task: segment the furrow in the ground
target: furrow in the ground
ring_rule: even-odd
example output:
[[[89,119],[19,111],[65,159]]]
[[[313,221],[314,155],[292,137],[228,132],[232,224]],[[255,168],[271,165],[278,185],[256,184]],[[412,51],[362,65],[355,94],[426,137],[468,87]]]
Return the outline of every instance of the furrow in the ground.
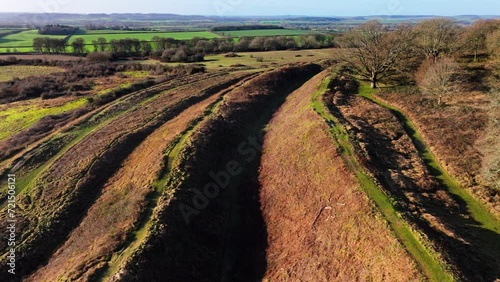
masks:
[[[460,278],[465,281],[493,281],[500,276],[500,236],[498,232],[500,226],[493,215],[479,217],[478,213],[489,214],[485,207],[476,202],[472,202],[470,196],[463,196],[468,192],[460,191],[461,187],[446,174],[439,165],[429,163],[429,152],[422,140],[417,140],[418,134],[403,113],[384,104],[365,92],[366,99],[360,96],[347,95],[337,92],[331,100],[345,102],[337,105],[339,112],[350,125],[352,134],[362,150],[363,162],[367,164],[370,170],[384,186],[386,190],[398,203],[398,209],[411,223],[420,228],[440,251]]]
[[[262,186],[260,195],[264,219],[268,230],[267,269],[264,280],[277,281],[412,281],[421,279],[414,262],[392,233],[390,228],[363,191],[356,177],[346,166],[329,134],[329,128],[311,106],[311,96],[315,94],[329,72],[325,71],[291,94],[269,124],[265,140],[259,178]]]
[[[157,98],[144,103],[140,106],[125,113],[82,139],[54,161],[52,165],[35,180],[33,188],[24,197],[25,205],[21,211],[20,217],[20,223],[23,227],[22,241],[19,247],[25,255],[19,259],[23,266],[20,270],[23,274],[29,273],[36,266],[46,260],[53,250],[67,235],[76,225],[100,192],[100,188],[113,173],[118,169],[121,163],[145,138],[166,121],[174,117],[188,107],[216,93],[241,79],[242,75],[233,75],[201,81],[164,93]]]
[[[347,166],[356,176],[362,188],[370,198],[374,202],[381,213],[388,222],[394,233],[412,257],[426,278],[432,281],[452,281],[456,279],[443,261],[442,257],[430,246],[429,242],[422,233],[415,230],[401,215],[398,203],[389,195],[385,192],[369,171],[369,165],[364,158],[362,147],[356,141],[356,137],[351,130],[353,123],[346,120],[337,107],[336,103],[344,104],[346,99],[337,97],[341,93],[351,93],[347,86],[353,84],[342,80],[342,75],[334,74],[332,78],[324,82],[324,88],[314,96],[313,105],[316,111],[325,121],[329,127],[333,139],[339,148],[338,152]]]
[[[165,191],[159,201],[153,217],[153,221],[143,243],[111,281],[120,281],[139,277],[146,281],[254,281],[261,277],[265,264],[265,227],[262,221],[258,199],[258,167],[260,158],[259,143],[259,136],[275,110],[290,92],[312,76],[320,71],[320,67],[316,65],[303,65],[289,67],[265,73],[226,95],[224,101],[210,117],[200,124],[186,141],[173,166],[167,182]]]

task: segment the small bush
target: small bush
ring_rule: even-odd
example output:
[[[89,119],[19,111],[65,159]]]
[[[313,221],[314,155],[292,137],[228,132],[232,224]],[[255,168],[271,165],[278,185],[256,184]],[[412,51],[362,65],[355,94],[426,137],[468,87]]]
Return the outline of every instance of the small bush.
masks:
[[[228,58],[238,57],[242,57],[236,53],[232,52],[229,53],[225,54],[224,56]]]
[[[112,60],[112,54],[108,52],[95,52],[87,54],[87,58],[88,60],[94,62],[108,62]]]

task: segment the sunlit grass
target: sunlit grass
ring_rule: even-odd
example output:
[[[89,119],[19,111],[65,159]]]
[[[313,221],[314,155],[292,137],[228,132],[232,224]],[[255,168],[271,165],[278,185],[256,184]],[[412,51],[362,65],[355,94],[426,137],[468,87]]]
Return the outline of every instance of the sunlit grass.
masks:
[[[46,37],[63,39],[67,37],[64,35],[42,35],[38,33],[38,30],[34,29],[36,30],[32,30],[22,31],[22,32],[9,35],[0,38],[0,47],[10,48],[12,49],[19,47],[29,47],[33,46],[33,39],[39,37]]]
[[[82,98],[67,103],[61,106],[49,107],[44,107],[42,103],[35,102],[31,105],[25,105],[11,108],[0,112],[0,141],[34,125],[43,118],[52,115],[56,115],[76,109],[77,109],[83,106],[87,103],[86,99]]]
[[[222,37],[220,35],[209,32],[204,31],[198,32],[164,32],[165,33],[157,32],[142,32],[136,33],[116,31],[116,33],[93,33],[82,35],[75,35],[70,38],[69,43],[73,42],[75,39],[80,38],[84,39],[85,44],[92,44],[92,41],[96,40],[101,37],[106,39],[107,41],[124,39],[128,38],[142,40],[151,41],[153,37],[157,36],[167,38],[173,38],[177,40],[190,40],[195,37],[205,38],[209,39]]]
[[[225,54],[205,55],[205,61],[199,63],[204,65],[209,69],[213,69],[218,70],[224,68],[229,68],[237,66],[259,69],[273,69],[281,65],[285,65],[293,63],[302,63],[318,61],[331,58],[334,54],[335,50],[331,49],[318,49],[314,50],[286,51],[249,52],[237,52],[237,57],[226,57]],[[144,64],[160,64],[159,61],[152,60],[140,61]],[[180,63],[160,63],[162,64],[172,66],[183,65]],[[262,61],[258,61],[257,58],[262,58]]]
[[[149,71],[127,71],[122,73],[128,77],[133,78],[145,78],[149,75]]]
[[[100,280],[107,281],[112,275],[116,274],[122,264],[131,256],[132,256],[145,241],[154,222],[153,212],[158,203],[160,196],[165,193],[169,193],[172,191],[166,191],[169,182],[173,181],[171,172],[180,161],[179,155],[186,145],[192,135],[201,123],[215,111],[222,102],[221,97],[207,107],[202,115],[192,121],[189,125],[170,145],[166,150],[164,156],[164,167],[152,185],[154,189],[148,196],[148,203],[146,213],[133,232],[130,241],[126,243],[124,249],[114,254],[105,269],[101,270],[100,276]]]
[[[104,95],[117,90],[124,89],[128,88],[132,86],[132,82],[125,82],[115,87],[107,88],[102,90],[97,93],[98,96]]]
[[[217,31],[218,34],[222,34],[225,36],[233,37],[237,37],[237,38],[246,36],[250,37],[263,36],[293,36],[309,34],[317,34],[318,32],[311,31],[305,30],[283,29],[258,29],[254,30],[246,30],[224,31]]]

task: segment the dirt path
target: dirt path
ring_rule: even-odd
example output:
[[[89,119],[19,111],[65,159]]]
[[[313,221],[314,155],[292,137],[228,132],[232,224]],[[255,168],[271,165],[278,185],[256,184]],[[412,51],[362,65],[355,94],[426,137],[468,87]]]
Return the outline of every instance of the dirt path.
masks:
[[[288,97],[286,102],[277,113],[269,125],[265,140],[260,173],[262,211],[268,229],[267,270],[265,278],[271,281],[354,281],[359,280],[386,281],[409,281],[421,279],[414,263],[394,236],[385,222],[361,189],[355,177],[346,167],[329,135],[327,126],[318,114],[311,108],[311,97],[328,72],[322,72]]]

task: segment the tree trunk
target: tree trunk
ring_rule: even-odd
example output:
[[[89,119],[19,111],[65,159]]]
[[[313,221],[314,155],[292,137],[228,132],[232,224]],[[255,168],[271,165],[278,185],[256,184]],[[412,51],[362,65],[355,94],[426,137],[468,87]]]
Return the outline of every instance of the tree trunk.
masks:
[[[371,80],[371,87],[372,89],[376,89],[378,87],[377,82],[378,82],[377,75],[378,74],[372,73]]]

